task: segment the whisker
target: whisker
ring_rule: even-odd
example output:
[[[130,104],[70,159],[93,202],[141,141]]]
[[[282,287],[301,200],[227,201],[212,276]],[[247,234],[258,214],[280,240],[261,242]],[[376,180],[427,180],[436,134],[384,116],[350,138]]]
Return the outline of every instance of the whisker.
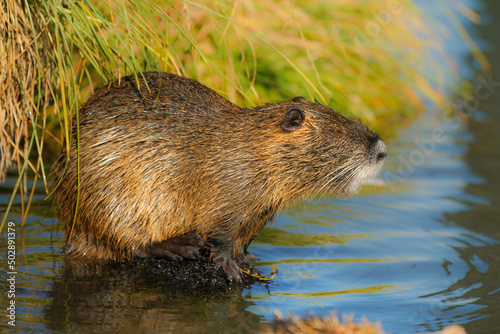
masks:
[[[347,180],[351,180],[350,174],[351,174],[362,166],[362,162],[365,161],[364,157],[361,157],[362,154],[357,154],[345,164],[334,170],[328,174],[325,178],[328,181],[322,185],[319,191],[321,198],[324,196],[324,191],[329,185],[347,175],[346,179],[343,180],[338,184],[332,189],[337,190],[337,191],[343,187],[347,184]],[[337,174],[335,175],[332,177],[333,174]]]

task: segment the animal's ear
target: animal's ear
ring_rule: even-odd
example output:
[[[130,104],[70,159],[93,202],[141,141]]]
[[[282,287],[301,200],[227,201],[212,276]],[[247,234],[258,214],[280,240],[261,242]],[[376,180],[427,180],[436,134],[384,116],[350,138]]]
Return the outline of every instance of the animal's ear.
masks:
[[[282,120],[281,125],[282,130],[286,131],[287,132],[291,132],[297,130],[301,128],[303,123],[304,123],[305,117],[304,112],[299,109],[293,108],[288,110],[287,114],[285,116]]]
[[[296,96],[298,97],[294,97],[292,100],[292,102],[301,103],[306,103],[308,102],[306,98],[301,96]]]

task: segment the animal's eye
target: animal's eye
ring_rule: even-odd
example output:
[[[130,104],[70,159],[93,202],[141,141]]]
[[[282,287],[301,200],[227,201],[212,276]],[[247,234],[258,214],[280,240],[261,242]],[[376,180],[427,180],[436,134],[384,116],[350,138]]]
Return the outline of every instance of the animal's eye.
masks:
[[[336,130],[334,130],[330,132],[332,133],[332,134],[336,136],[340,135],[340,132]]]

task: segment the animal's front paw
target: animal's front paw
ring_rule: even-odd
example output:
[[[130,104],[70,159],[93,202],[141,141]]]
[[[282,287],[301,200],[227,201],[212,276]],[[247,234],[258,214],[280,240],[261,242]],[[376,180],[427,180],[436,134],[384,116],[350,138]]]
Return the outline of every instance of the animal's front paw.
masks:
[[[213,260],[215,264],[215,269],[222,268],[226,274],[229,281],[235,281],[238,283],[242,283],[241,273],[241,269],[235,261],[230,257],[223,254],[218,255],[214,256]]]
[[[248,263],[243,261],[237,261],[237,263],[242,270],[243,270],[250,275],[256,277],[261,277],[261,274],[259,270]]]

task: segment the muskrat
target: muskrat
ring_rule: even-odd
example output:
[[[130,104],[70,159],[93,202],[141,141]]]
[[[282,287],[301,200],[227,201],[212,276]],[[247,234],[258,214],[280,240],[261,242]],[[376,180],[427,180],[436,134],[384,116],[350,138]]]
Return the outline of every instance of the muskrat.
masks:
[[[382,140],[361,123],[316,102],[310,102],[302,97],[249,109],[240,108],[197,81],[169,73],[145,72],[123,78],[119,84],[99,89],[80,109],[78,123],[74,125],[70,151],[63,148],[53,168],[57,212],[66,229],[64,249],[67,257],[94,260],[124,260],[136,257],[160,256],[173,259],[196,258],[201,249],[208,248],[216,267],[223,268],[229,280],[241,281],[241,269],[258,272],[248,263],[255,259],[247,250],[248,245],[286,203],[310,198],[318,193],[329,192],[339,196],[346,196],[357,191],[362,183],[378,173],[386,156],[386,148]]]

